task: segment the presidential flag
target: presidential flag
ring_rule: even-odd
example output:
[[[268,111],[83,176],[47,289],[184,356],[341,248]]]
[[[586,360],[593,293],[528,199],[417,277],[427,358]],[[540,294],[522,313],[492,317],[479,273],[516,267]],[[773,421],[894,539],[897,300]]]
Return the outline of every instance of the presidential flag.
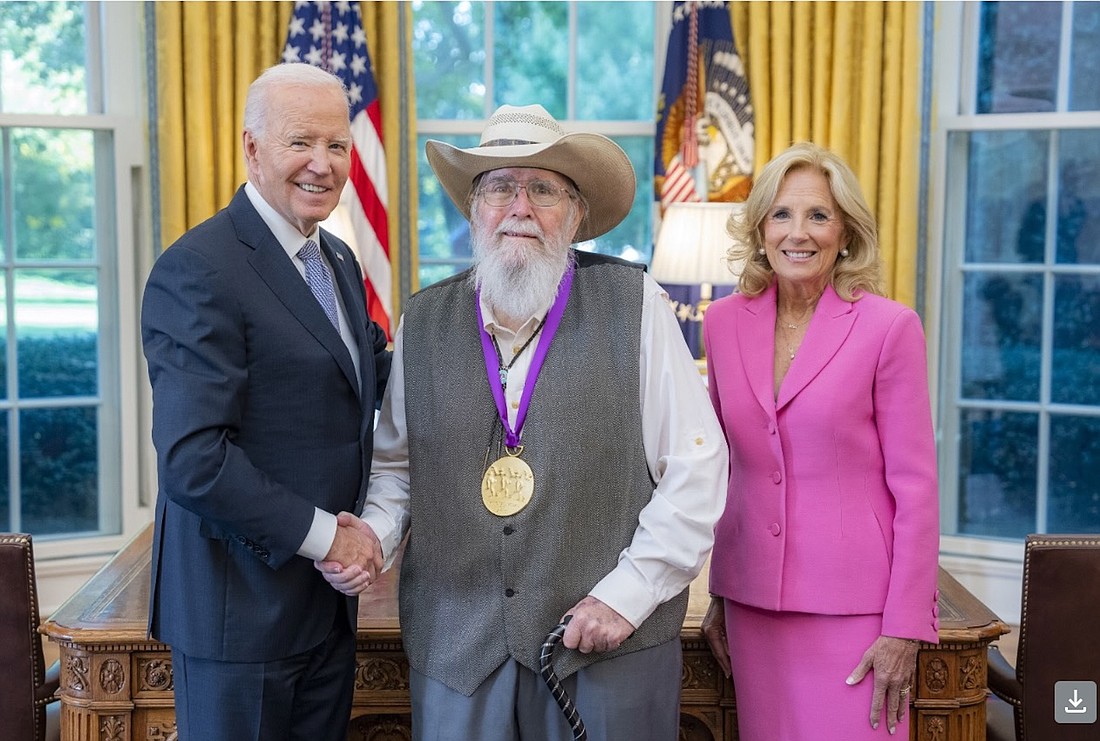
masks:
[[[662,211],[670,203],[678,201],[743,201],[750,190],[753,161],[753,111],[745,69],[734,42],[728,3],[711,0],[674,1],[662,89],[659,99],[655,154],[655,197],[660,200]]]
[[[356,253],[364,272],[368,311],[371,318],[391,334],[392,302],[392,281],[388,233],[386,172],[378,94],[361,19],[359,2],[298,2],[291,17],[282,62],[305,62],[325,69],[341,79],[349,92],[352,144],[350,175],[337,208],[323,226],[348,243]]]

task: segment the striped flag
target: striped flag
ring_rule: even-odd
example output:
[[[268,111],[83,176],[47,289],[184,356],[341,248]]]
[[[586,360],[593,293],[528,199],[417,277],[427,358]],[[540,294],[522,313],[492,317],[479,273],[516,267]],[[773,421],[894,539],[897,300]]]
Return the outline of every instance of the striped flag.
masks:
[[[338,206],[322,226],[348,243],[356,253],[364,272],[368,313],[391,336],[392,298],[392,280],[387,215],[386,171],[378,93],[361,20],[359,2],[306,2],[299,0],[290,21],[282,62],[305,62],[325,69],[341,79],[349,92],[351,127],[353,141],[350,174]]]
[[[753,112],[745,70],[734,41],[728,3],[715,0],[681,0],[673,3],[672,18],[662,89],[659,101],[655,154],[655,196],[660,200],[662,210],[670,203],[680,201],[743,201],[750,190],[753,161]]]

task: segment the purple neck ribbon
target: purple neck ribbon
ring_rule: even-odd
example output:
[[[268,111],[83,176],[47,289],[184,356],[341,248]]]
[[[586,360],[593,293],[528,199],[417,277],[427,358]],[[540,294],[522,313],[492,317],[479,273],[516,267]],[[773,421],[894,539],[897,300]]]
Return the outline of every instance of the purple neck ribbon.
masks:
[[[505,445],[509,448],[519,448],[522,429],[538,375],[565,310],[574,273],[574,268],[572,263],[563,276],[558,288],[557,296],[549,311],[540,337],[535,349],[530,369],[526,377],[517,414],[515,431],[510,426],[496,351],[491,337],[485,328],[480,301],[480,289],[476,293],[476,305],[479,331],[482,344],[489,385],[505,432]]]

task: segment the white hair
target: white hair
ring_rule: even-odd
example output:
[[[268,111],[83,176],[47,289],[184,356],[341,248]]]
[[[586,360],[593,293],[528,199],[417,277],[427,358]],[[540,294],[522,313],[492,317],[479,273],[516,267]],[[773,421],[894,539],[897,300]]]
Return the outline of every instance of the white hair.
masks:
[[[546,235],[533,221],[508,218],[502,221],[494,234],[487,234],[482,227],[475,205],[470,224],[470,240],[475,259],[475,265],[471,278],[485,300],[501,318],[521,322],[546,309],[554,300],[561,280],[571,260],[570,241],[564,234]],[[505,230],[535,236],[542,243],[537,247],[511,247],[503,243],[502,235]]]
[[[263,137],[271,111],[270,100],[272,90],[284,87],[328,88],[339,94],[345,105],[348,106],[347,90],[340,79],[321,68],[305,63],[283,63],[267,68],[250,86],[246,98],[243,121],[243,128],[258,139]]]

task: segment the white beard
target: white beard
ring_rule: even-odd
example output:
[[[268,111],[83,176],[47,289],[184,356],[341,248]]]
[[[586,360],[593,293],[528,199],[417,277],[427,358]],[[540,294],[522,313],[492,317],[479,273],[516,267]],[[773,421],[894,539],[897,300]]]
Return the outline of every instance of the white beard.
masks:
[[[521,324],[529,318],[543,312],[554,301],[561,280],[571,260],[570,243],[562,241],[556,243],[546,237],[534,223],[508,218],[500,224],[494,234],[485,235],[471,222],[471,244],[475,259],[475,264],[472,278],[482,297],[502,322]],[[506,230],[536,236],[540,243],[538,247],[511,244],[503,234]]]

